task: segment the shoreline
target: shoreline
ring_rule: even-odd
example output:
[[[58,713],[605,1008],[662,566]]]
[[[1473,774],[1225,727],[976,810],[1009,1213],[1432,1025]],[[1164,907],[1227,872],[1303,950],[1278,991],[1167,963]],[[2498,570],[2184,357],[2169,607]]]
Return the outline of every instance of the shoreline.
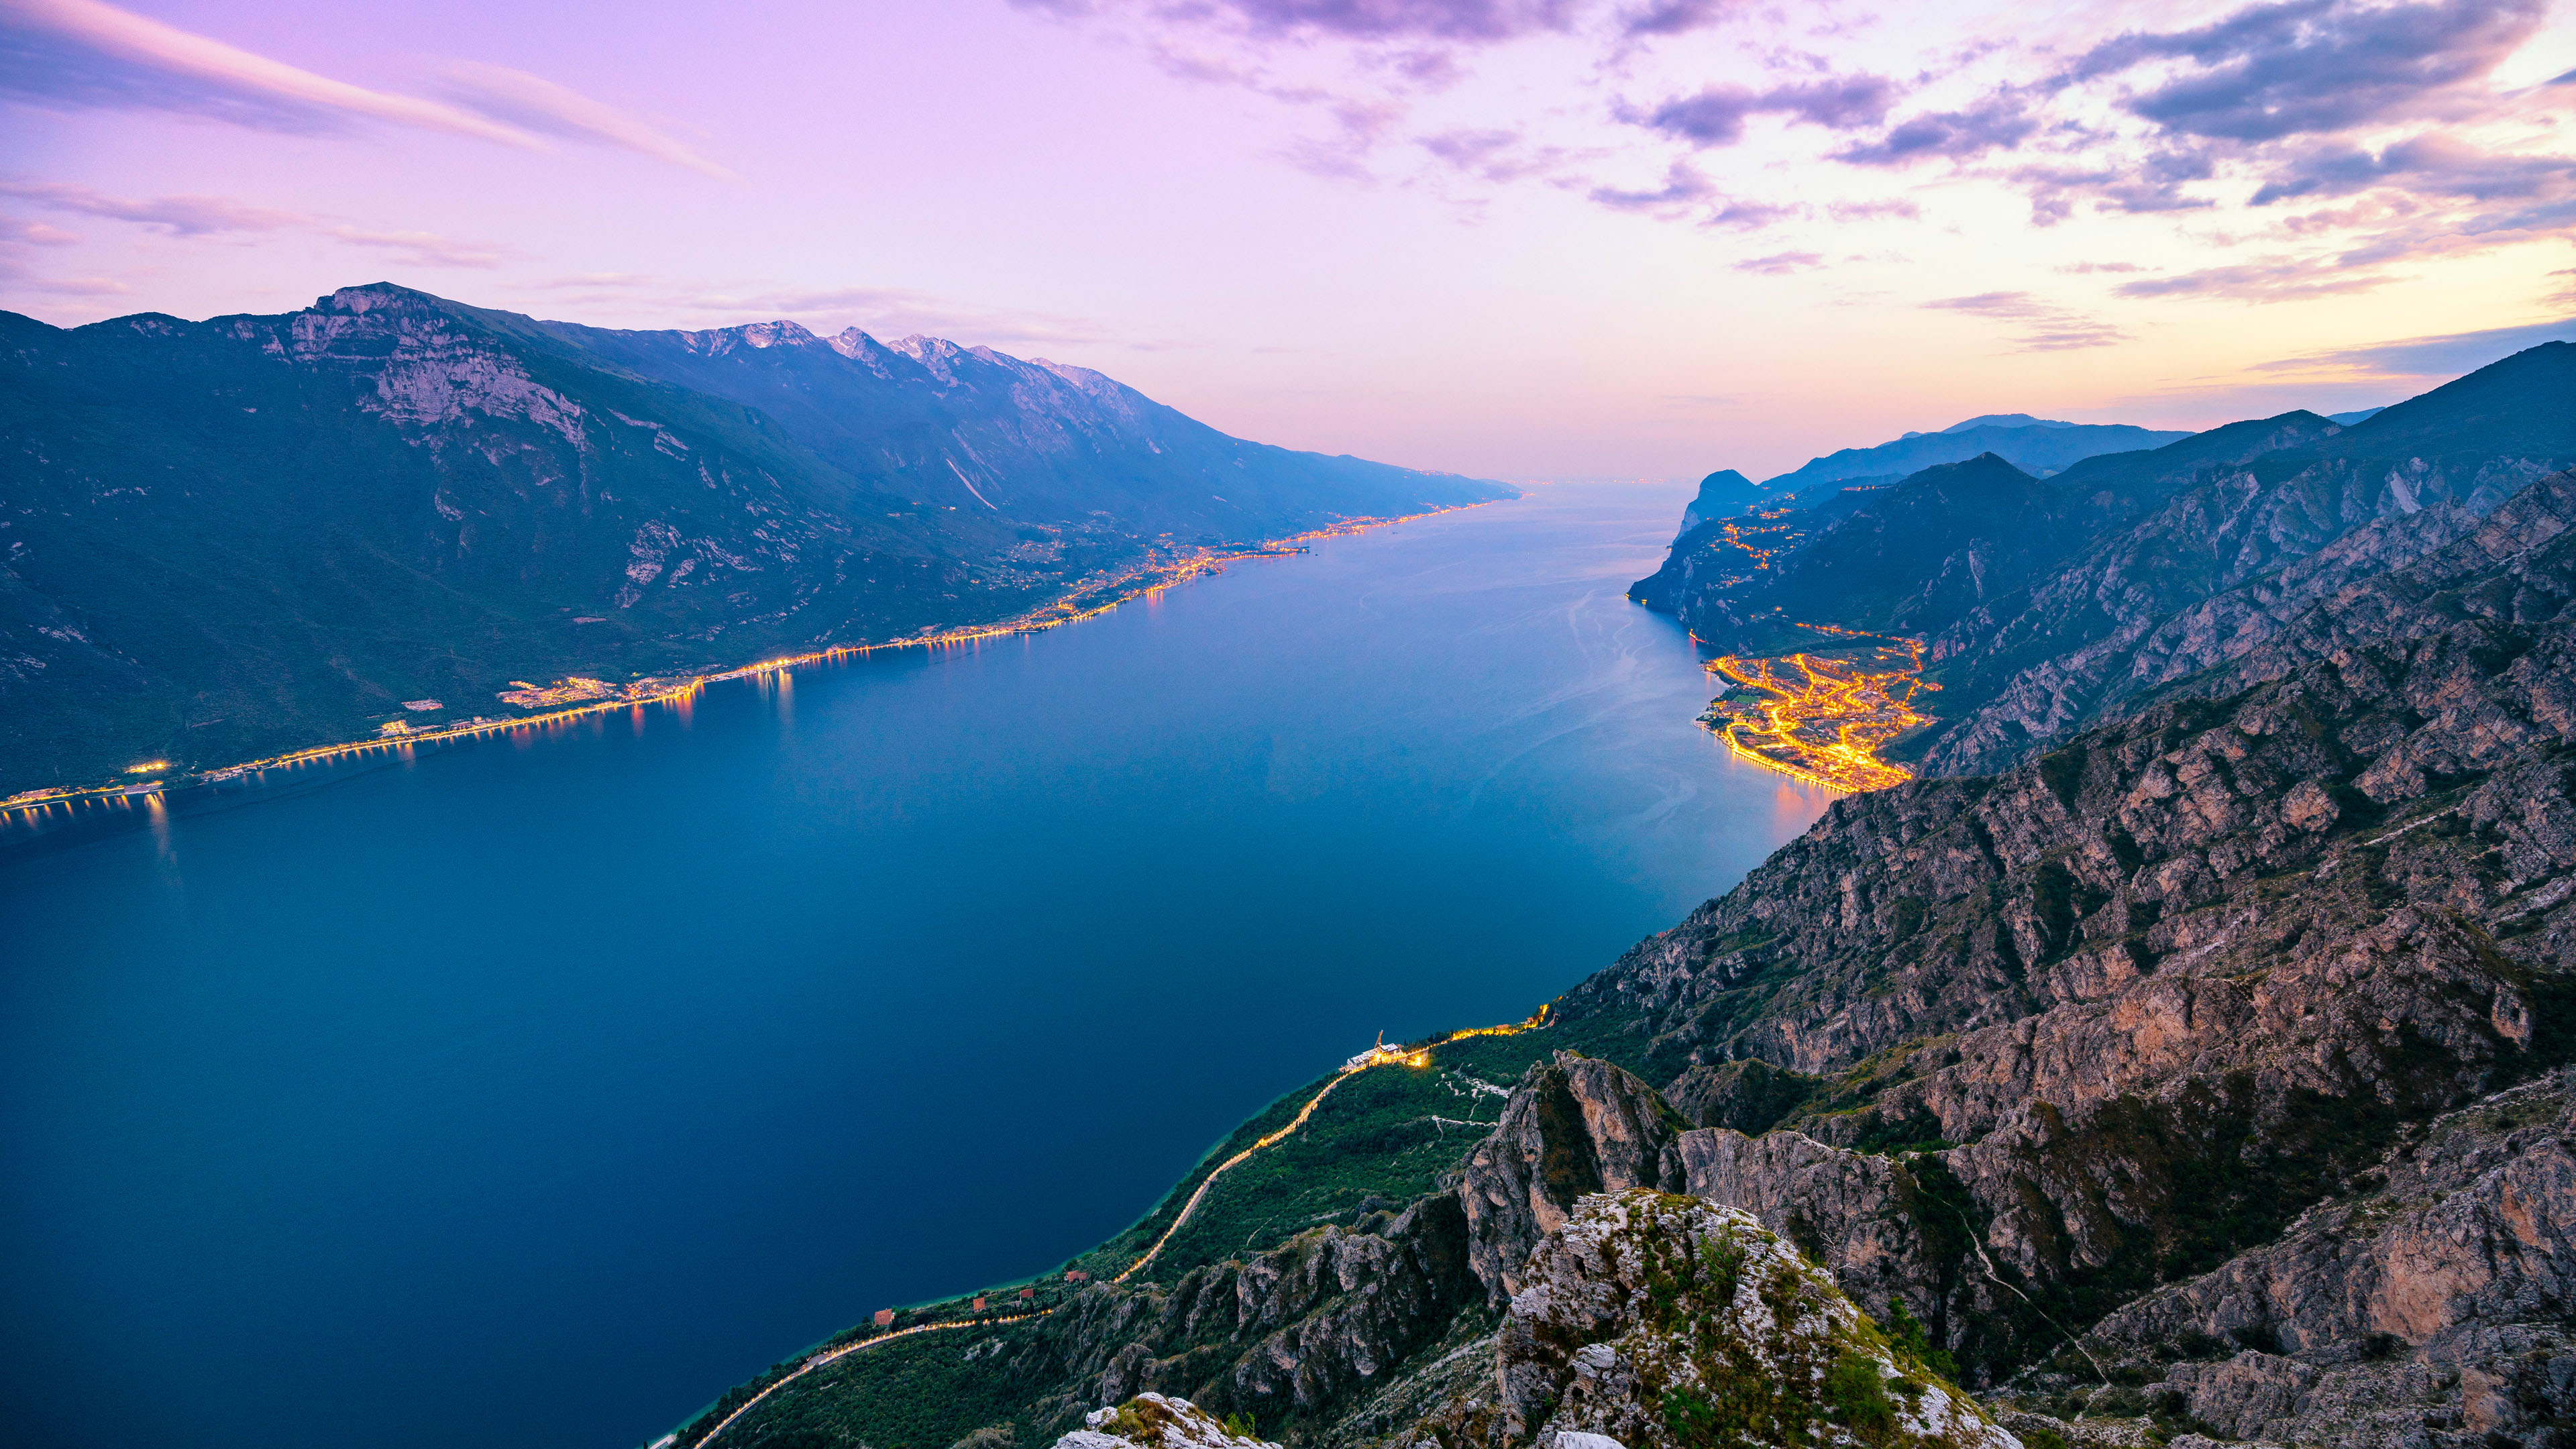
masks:
[[[1511,500],[1492,499],[1392,517],[1354,519],[1232,550],[1205,549],[1195,556],[1140,570],[1113,598],[1081,608],[1069,604],[1080,583],[1054,602],[1001,621],[876,642],[835,645],[685,677],[650,676],[600,697],[538,713],[504,718],[483,718],[423,729],[403,729],[363,739],[325,743],[254,760],[168,774],[135,783],[111,782],[86,787],[33,790],[0,798],[0,826],[35,822],[57,806],[75,809],[85,805],[136,800],[157,808],[162,797],[184,789],[215,786],[275,769],[382,752],[397,757],[419,745],[481,739],[619,710],[685,703],[709,685],[897,649],[941,647],[1018,634],[1034,634],[1093,618],[1191,580],[1222,572],[1226,564],[1243,559],[1289,556],[1306,551],[1314,543]]]

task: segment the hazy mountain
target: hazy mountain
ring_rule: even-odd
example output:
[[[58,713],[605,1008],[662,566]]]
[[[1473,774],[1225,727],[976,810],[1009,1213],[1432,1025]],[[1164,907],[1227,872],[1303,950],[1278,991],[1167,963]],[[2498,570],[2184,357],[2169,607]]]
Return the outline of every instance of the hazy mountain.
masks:
[[[1932,466],[1965,460],[1990,452],[2028,473],[2052,473],[2090,456],[2151,448],[2187,437],[2188,433],[2159,431],[2124,425],[2082,425],[2036,419],[2023,413],[1973,418],[1936,433],[1911,433],[1897,440],[1871,447],[1845,449],[1809,461],[1798,469],[1764,480],[1763,487],[1776,492],[1797,492],[1821,484],[1874,476],[1905,476]]]
[[[1507,495],[1501,485],[1249,444],[1208,429],[1099,375],[919,338],[889,349],[853,333],[840,350],[787,323],[706,333],[624,334],[546,323],[381,285],[344,289],[297,313],[193,321],[146,314],[68,330],[0,312],[0,791],[84,779],[152,755],[211,765],[366,732],[413,699],[443,702],[430,718],[489,712],[508,681],[580,673],[610,678],[752,660],[789,646],[881,639],[1012,616],[1164,547],[1285,535],[1348,516],[1398,514]]]
[[[1704,477],[1691,503],[1686,506],[1678,536],[1685,535],[1709,520],[1741,512],[1772,496],[1766,488],[1750,481],[1734,469],[1721,469]]]
[[[1938,431],[1948,434],[1962,433],[1980,427],[2018,428],[2035,427],[2064,429],[2080,426],[2066,421],[2040,419],[2025,413],[1979,415]],[[1908,433],[1908,437],[1921,435]]]

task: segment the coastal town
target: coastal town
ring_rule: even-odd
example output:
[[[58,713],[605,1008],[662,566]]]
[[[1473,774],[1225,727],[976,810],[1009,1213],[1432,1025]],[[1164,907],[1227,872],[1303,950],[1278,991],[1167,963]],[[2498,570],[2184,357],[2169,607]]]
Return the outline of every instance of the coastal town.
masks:
[[[1921,678],[1922,644],[1915,640],[1873,634],[1828,624],[1798,624],[1802,628],[1851,643],[1772,658],[1720,657],[1705,667],[1731,684],[1700,717],[1737,755],[1806,782],[1851,792],[1882,789],[1914,778],[1912,772],[1882,759],[1879,752],[1898,737],[1932,721],[1914,708],[1916,694],[1940,688]]]
[[[513,679],[496,699],[526,713],[429,720],[398,716],[378,724],[375,735],[212,768],[194,769],[159,758],[126,767],[119,778],[86,785],[29,789],[0,798],[0,824],[39,820],[52,811],[99,804],[124,805],[194,785],[222,785],[278,769],[546,726],[605,710],[683,703],[709,684],[901,648],[953,646],[1017,634],[1036,633],[1091,618],[1197,578],[1219,573],[1234,560],[1304,554],[1312,544],[1455,511],[1439,508],[1400,516],[1352,518],[1279,539],[1227,545],[1157,545],[1133,561],[1088,576],[1055,601],[1008,620],[986,625],[927,628],[912,636],[862,644],[836,645],[714,673],[640,676],[622,684],[573,674],[548,685]],[[406,716],[442,714],[448,707],[439,699],[401,700]]]

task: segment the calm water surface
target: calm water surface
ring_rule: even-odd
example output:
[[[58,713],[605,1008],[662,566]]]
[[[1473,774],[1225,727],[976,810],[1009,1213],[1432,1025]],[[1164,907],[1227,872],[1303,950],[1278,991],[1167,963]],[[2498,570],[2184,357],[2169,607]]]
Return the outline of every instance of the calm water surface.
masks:
[[[0,1382],[11,1444],[620,1449],[656,1437],[728,1384],[880,1307],[1038,1272],[1128,1224],[1238,1120],[1372,1039],[1519,1017],[1734,879],[1820,812],[1827,796],[1731,760],[1692,720],[1709,692],[1683,633],[1620,597],[1661,555],[1686,489],[1568,488],[1255,563],[1074,628],[942,653],[907,652],[710,691],[693,706],[280,783],[223,808],[188,807],[104,839],[0,843]]]

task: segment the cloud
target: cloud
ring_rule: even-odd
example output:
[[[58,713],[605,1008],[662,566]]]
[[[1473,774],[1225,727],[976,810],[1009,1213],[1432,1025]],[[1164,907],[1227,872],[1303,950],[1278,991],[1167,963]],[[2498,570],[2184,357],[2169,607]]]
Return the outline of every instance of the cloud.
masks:
[[[1748,231],[1761,229],[1780,221],[1806,215],[1806,209],[1796,205],[1767,203],[1743,199],[1728,199],[1713,209],[1703,220],[1703,225],[1713,228]]]
[[[1580,7],[1576,0],[1213,0],[1202,9],[1231,15],[1254,32],[1277,34],[1304,32],[1363,39],[1423,38],[1458,41],[1493,42],[1538,32],[1566,30]],[[1063,5],[1042,3],[1034,7],[1064,12]]]
[[[2559,321],[2454,334],[2419,337],[2342,349],[2260,365],[2259,371],[2337,372],[2396,381],[2455,378],[2523,350],[2554,341],[2576,341],[2576,316]]]
[[[574,273],[531,284],[526,290],[546,293],[562,304],[611,306],[630,311],[641,308],[700,319],[714,317],[719,326],[792,317],[810,318],[818,332],[853,324],[884,338],[923,333],[982,345],[1037,342],[1116,344],[1140,350],[1161,350],[1172,343],[1119,337],[1095,320],[1037,312],[998,311],[964,306],[948,299],[903,288],[856,286],[797,288],[751,284],[728,286],[665,279],[639,273]]]
[[[2054,166],[2025,166],[2005,174],[2031,201],[2034,224],[2047,227],[2068,218],[2080,201],[2093,200],[2096,210],[2134,215],[2210,209],[2217,205],[2214,199],[2190,196],[2181,189],[2184,183],[2207,179],[2215,169],[2204,152],[2167,150],[2118,166],[2087,170]]]
[[[420,266],[486,268],[501,264],[503,249],[491,244],[461,241],[430,232],[372,230],[327,221],[307,214],[253,206],[219,197],[184,196],[132,199],[109,196],[81,186],[50,182],[0,181],[0,195],[14,196],[52,208],[134,224],[176,237],[201,237],[229,233],[305,232],[362,247],[393,252],[399,259]]]
[[[2259,263],[2221,266],[2125,283],[2115,289],[2116,295],[2136,299],[2182,296],[2273,302],[2352,294],[2374,289],[2394,280],[2383,273],[2356,272],[2328,259],[2274,259]]]
[[[1591,200],[1617,210],[1672,213],[1716,195],[1714,186],[1685,161],[1675,160],[1670,163],[1662,187],[1650,190],[1628,190],[1605,186],[1596,187],[1589,194]]]
[[[2448,134],[2426,133],[2387,146],[2375,154],[2356,147],[2337,146],[2312,149],[2286,161],[2270,175],[2248,204],[2258,207],[2309,196],[2328,198],[2388,186],[2421,196],[2438,196],[2477,202],[2550,196],[2576,186],[2576,157],[2553,155],[2511,156],[2492,153]]]
[[[76,244],[82,239],[79,235],[39,222],[30,222],[8,217],[0,217],[0,241],[33,245],[56,246]]]
[[[1997,94],[1964,109],[1922,114],[1897,124],[1875,141],[1853,143],[1829,154],[1834,159],[1854,165],[1892,167],[1927,159],[1969,160],[1997,149],[2014,149],[2040,127],[2018,94]]]
[[[539,76],[495,66],[468,64],[452,67],[445,79],[451,102],[375,90],[322,76],[95,0],[0,0],[0,92],[50,106],[161,110],[200,115],[258,129],[310,135],[340,131],[359,121],[381,122],[485,140],[528,150],[547,150],[539,135],[618,147],[722,179],[733,175],[634,117]]]
[[[352,118],[365,118],[531,148],[536,143],[524,132],[442,102],[372,90],[324,77],[94,0],[0,0],[0,89],[41,102],[74,106],[165,109],[195,113],[262,128],[305,132],[329,130]]]
[[[398,260],[422,267],[489,268],[499,266],[505,257],[502,248],[492,244],[459,241],[434,233],[418,231],[372,231],[345,225],[320,227],[320,234],[357,246],[393,252]]]
[[[1825,207],[1827,215],[1837,222],[1852,223],[1883,219],[1919,220],[1922,214],[1919,205],[1909,200],[1890,199],[1870,201],[1834,202]]]
[[[1931,301],[1921,304],[1925,309],[1953,311],[2021,325],[2027,329],[2015,340],[2020,351],[2062,351],[2104,346],[2127,340],[2130,335],[2113,325],[2038,298],[2025,291],[1996,291]]]
[[[2118,274],[2137,273],[2148,269],[2136,263],[2121,261],[2117,262],[2087,262],[2061,266],[2055,269],[2061,273],[2074,274],[2113,273]]]
[[[1713,26],[1732,18],[1750,8],[1746,0],[1654,0],[1644,7],[1624,12],[1618,17],[1622,32],[1633,37],[1677,35]]]
[[[2095,79],[2162,62],[2172,65],[2172,74],[2125,98],[2128,111],[2177,134],[2242,141],[2263,141],[2446,112],[2456,106],[2458,88],[2484,77],[2540,28],[2549,0],[2434,0],[2420,4],[2367,5],[2348,0],[2288,0],[2250,6],[2206,27],[2163,33],[2130,32],[2096,46],[2075,63],[2072,79]]]
[[[1880,125],[1899,94],[1894,83],[1883,77],[1865,74],[1776,87],[1758,92],[1745,87],[1709,86],[1694,95],[1669,100],[1649,112],[1622,117],[1700,148],[1731,145],[1741,139],[1745,121],[1753,115],[1773,114],[1839,131]]]
[[[1820,268],[1825,264],[1820,253],[1805,251],[1790,251],[1739,261],[1733,264],[1733,270],[1766,275],[1787,275]]]
[[[739,179],[733,172],[702,157],[638,119],[556,83],[525,72],[484,64],[462,64],[449,68],[444,77],[451,97],[482,114],[529,131],[619,148],[724,180]]]
[[[84,187],[60,183],[0,181],[0,192],[63,210],[134,223],[173,235],[197,236],[236,231],[266,232],[301,226],[309,220],[303,214],[251,206],[220,197],[176,196],[134,200],[111,197]]]

